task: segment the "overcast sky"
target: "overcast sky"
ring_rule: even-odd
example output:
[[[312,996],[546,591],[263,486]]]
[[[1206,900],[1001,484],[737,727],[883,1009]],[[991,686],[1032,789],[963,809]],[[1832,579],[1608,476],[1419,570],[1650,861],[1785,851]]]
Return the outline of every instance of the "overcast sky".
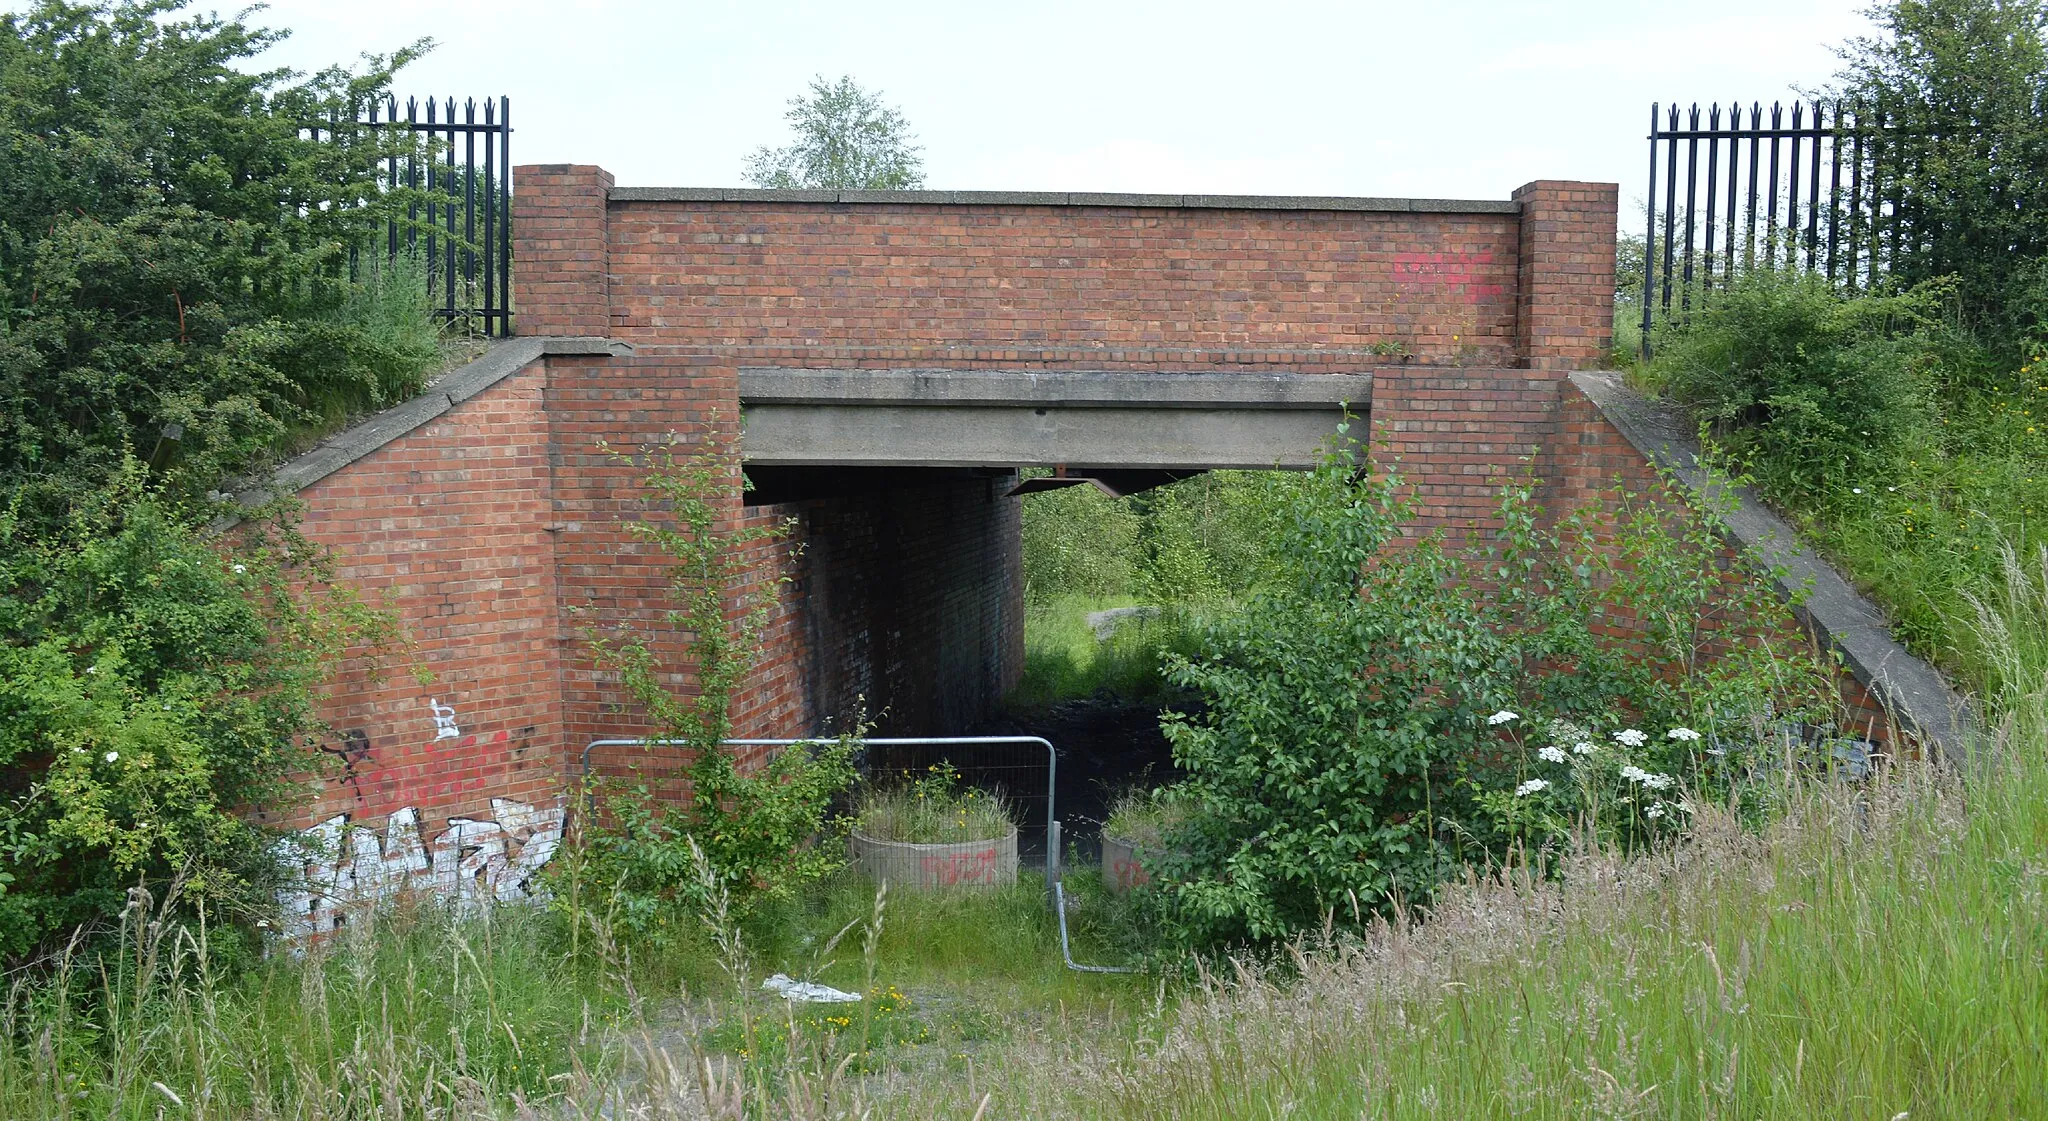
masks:
[[[401,92],[512,97],[515,162],[598,163],[628,186],[742,186],[743,159],[755,146],[785,142],[784,104],[815,74],[850,74],[902,109],[919,135],[930,187],[1503,198],[1527,179],[1565,178],[1621,182],[1624,200],[1641,197],[1648,107],[1653,100],[1774,99],[1823,84],[1836,71],[1835,46],[1867,29],[1860,0],[1720,0],[1710,5],[1582,0],[1171,3],[1071,2],[662,3],[657,0],[350,0],[277,0],[254,20],[295,31],[273,55],[280,64],[309,68],[431,36],[440,46],[399,80]]]

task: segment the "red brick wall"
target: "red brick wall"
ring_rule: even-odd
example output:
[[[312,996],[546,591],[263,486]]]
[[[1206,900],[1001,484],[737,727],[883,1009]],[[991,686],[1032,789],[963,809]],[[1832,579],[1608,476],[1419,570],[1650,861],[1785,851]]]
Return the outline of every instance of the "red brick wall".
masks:
[[[616,636],[629,626],[671,672],[670,685],[687,693],[696,689],[686,656],[689,636],[664,618],[669,609],[667,559],[654,544],[628,531],[627,524],[650,515],[644,488],[645,464],[619,458],[674,439],[679,460],[710,438],[730,439],[739,425],[736,369],[714,358],[671,355],[550,359],[548,403],[555,481],[552,510],[558,595],[565,610],[561,646],[564,741],[578,751],[591,740],[645,735],[652,728],[618,683],[616,672],[596,666],[585,639],[592,634]],[[610,766],[623,753],[599,751],[592,759],[600,767]],[[728,507],[731,518],[741,516],[736,482]]]
[[[1517,352],[1531,368],[1564,371],[1605,368],[1611,350],[1615,285],[1617,185],[1539,181],[1516,190],[1514,197],[1522,206],[1517,287]]]
[[[517,233],[516,329],[527,336],[602,336],[607,332],[609,291],[606,246],[607,193],[613,184],[612,176],[601,168],[584,165],[528,165],[517,168],[513,228]]]
[[[610,332],[635,341],[719,348],[739,356],[848,346],[879,354],[1015,347],[1190,350],[1362,350],[1377,343],[1398,343],[1432,360],[1505,363],[1515,347],[1518,226],[1515,215],[1040,206],[822,204],[751,202],[614,202],[609,213]]]
[[[377,820],[407,806],[421,809],[424,830],[436,830],[451,816],[490,818],[492,797],[542,803],[559,793],[563,724],[557,645],[559,616],[552,543],[544,525],[552,518],[544,365],[536,361],[491,389],[303,491],[305,536],[336,555],[338,579],[356,589],[370,606],[389,608],[403,629],[404,646],[383,652],[380,665],[356,658],[333,681],[324,714],[343,735],[325,745],[339,766],[334,777],[314,783],[307,821],[339,814]],[[434,704],[444,706],[455,733],[436,720]]]
[[[1371,417],[1376,466],[1398,471],[1418,505],[1415,528],[1424,532],[1437,528],[1498,528],[1499,489],[1511,478],[1544,474],[1548,469],[1547,453],[1555,427],[1562,375],[1528,370],[1391,367],[1375,370]]]

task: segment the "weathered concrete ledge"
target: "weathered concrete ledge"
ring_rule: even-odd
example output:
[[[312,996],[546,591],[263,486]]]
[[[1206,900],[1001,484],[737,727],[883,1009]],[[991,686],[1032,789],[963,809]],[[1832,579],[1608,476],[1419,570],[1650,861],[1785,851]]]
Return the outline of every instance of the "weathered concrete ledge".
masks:
[[[1728,532],[1740,546],[1779,571],[1778,591],[1789,598],[1802,591],[1807,593],[1796,609],[1799,618],[1825,646],[1838,652],[1854,677],[1898,720],[1903,729],[1937,748],[1947,760],[1961,765],[1971,759],[1981,737],[1981,722],[1974,702],[1956,692],[1933,666],[1910,653],[1894,638],[1884,614],[1827,563],[1801,544],[1792,526],[1768,508],[1749,487],[1734,488],[1736,506],[1727,519]],[[1710,493],[1709,473],[1702,467],[1698,440],[1677,407],[1645,398],[1624,386],[1617,375],[1604,373],[1574,373],[1571,380],[1638,451],[1697,493]]]
[[[599,337],[529,337],[497,340],[483,356],[438,378],[417,396],[325,438],[309,450],[284,463],[265,482],[237,493],[237,502],[246,509],[255,509],[281,495],[298,492],[424,425],[542,357],[550,355],[622,355],[632,353],[631,343]],[[234,523],[230,518],[214,528],[226,529]]]
[[[720,202],[985,206],[1016,206],[1303,211],[1330,211],[1520,215],[1522,204],[1509,200],[1465,200],[1324,196],[1285,196],[1082,192],[897,190],[794,190],[743,188],[613,188],[607,193],[610,202]]]

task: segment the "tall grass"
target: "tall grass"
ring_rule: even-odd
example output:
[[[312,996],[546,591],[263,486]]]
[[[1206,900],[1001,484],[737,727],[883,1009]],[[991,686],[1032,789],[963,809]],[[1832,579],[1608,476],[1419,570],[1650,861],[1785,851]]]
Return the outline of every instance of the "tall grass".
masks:
[[[882,914],[873,884],[850,874],[825,884],[802,911],[745,931],[718,898],[698,943],[647,959],[619,939],[607,908],[584,909],[585,930],[574,952],[559,914],[520,905],[461,913],[419,900],[360,914],[329,941],[233,969],[217,956],[208,931],[160,921],[171,909],[138,901],[108,949],[86,951],[13,978],[0,1003],[0,1118],[270,1118],[315,1119],[827,1117],[833,1102],[890,1100],[896,1078],[987,1082],[973,1071],[1018,1038],[1029,1040],[1055,1022],[1121,1025],[1118,1008],[1142,1007],[1144,982],[1067,973],[1043,883],[1029,874],[1012,889],[901,896]],[[786,1006],[757,987],[775,971],[878,997],[862,1008]],[[871,1008],[878,1019],[858,1033],[836,1020]]]
[[[481,353],[481,348],[445,330],[432,314],[424,262],[416,255],[404,254],[389,258],[375,251],[365,253],[358,276],[346,281],[341,300],[322,311],[302,317],[291,329],[316,344],[310,350],[319,360],[315,367],[302,372],[298,404],[305,413],[287,429],[276,450],[282,455],[294,454],[364,414],[411,399],[450,361],[465,361]]]
[[[503,1104],[552,1092],[551,1077],[575,1065],[608,1070],[605,1047],[625,1008],[601,972],[574,967],[553,948],[545,916],[526,909],[487,910],[465,920],[434,904],[362,914],[332,940],[298,955],[283,953],[237,974],[222,968],[205,926],[176,926],[140,897],[131,903],[112,948],[88,955],[78,947],[42,972],[15,978],[0,1006],[0,1116],[12,1118],[342,1117],[412,1118],[490,1116]]]
[[[1073,1115],[1176,1118],[1299,1117],[2027,1117],[2047,1115],[2048,979],[2037,964],[2048,947],[2048,887],[2028,856],[2048,833],[2048,774],[2038,754],[1971,792],[1922,772],[1899,774],[1881,791],[1809,787],[1794,812],[1759,837],[1718,816],[1703,822],[1690,843],[1669,857],[1628,862],[1594,852],[1573,858],[1559,882],[1544,882],[1521,868],[1448,891],[1423,924],[1387,923],[1362,943],[1301,956],[1286,981],[1247,973],[1213,980],[1184,1005],[1162,1045],[1105,1071],[1110,1089],[1078,1103]]]
[[[2008,543],[1999,548],[1999,578],[1964,594],[1975,615],[1972,628],[1978,648],[1985,652],[1986,693],[2003,716],[2006,738],[2019,744],[2048,744],[2048,544],[2041,544],[2030,557]]]
[[[1107,694],[1129,701],[1165,703],[1173,695],[1161,672],[1161,660],[1167,652],[1194,653],[1196,609],[1182,606],[1156,607],[1156,614],[1124,617],[1107,639],[1099,638],[1086,619],[1091,612],[1135,605],[1130,598],[1098,598],[1069,595],[1051,597],[1027,604],[1025,627],[1025,666],[1023,678],[1010,699],[1024,705],[1045,704],[1062,699]]]

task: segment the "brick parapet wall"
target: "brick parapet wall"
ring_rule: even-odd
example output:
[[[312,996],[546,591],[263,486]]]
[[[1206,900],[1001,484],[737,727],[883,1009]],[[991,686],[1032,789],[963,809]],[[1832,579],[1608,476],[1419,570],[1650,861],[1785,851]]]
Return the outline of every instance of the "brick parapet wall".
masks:
[[[1515,215],[1043,206],[902,205],[692,201],[614,203],[609,210],[610,332],[636,342],[723,347],[833,348],[852,340],[873,348],[1083,349],[1092,351],[1155,347],[1301,351],[1399,345],[1432,360],[1503,363],[1513,356],[1518,229]]]
[[[611,183],[601,168],[537,164],[515,168],[521,333],[612,334],[642,344],[757,350],[828,361],[843,354],[902,362],[915,353],[987,354],[994,361],[1063,361],[1055,352],[1174,351],[1163,361],[1185,362],[1190,350],[1280,354],[1405,352],[1428,364],[1568,368],[1603,360],[1611,308],[1616,186],[1552,181],[1528,184],[1508,209],[1465,205],[1361,208],[1235,200],[1228,205],[1196,205],[1174,196],[1148,205],[1048,197],[1048,204],[911,199],[832,201],[785,193],[644,192],[594,207]],[[1601,230],[1608,248],[1604,289],[1598,276]],[[605,306],[602,323],[593,321],[593,300]]]

